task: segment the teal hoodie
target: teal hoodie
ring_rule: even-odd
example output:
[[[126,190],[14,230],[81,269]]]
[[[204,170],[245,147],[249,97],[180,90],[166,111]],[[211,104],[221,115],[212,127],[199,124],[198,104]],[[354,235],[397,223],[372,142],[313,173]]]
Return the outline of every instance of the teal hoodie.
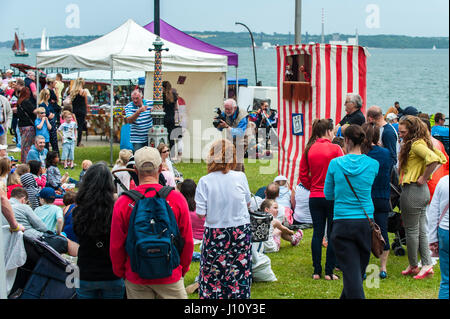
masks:
[[[362,206],[371,219],[373,216],[374,208],[371,195],[372,185],[379,169],[379,162],[365,155],[359,155],[349,154],[334,159],[330,162],[327,173],[324,188],[324,193],[327,200],[334,200],[334,220],[343,219],[361,219],[366,218]],[[345,178],[344,174],[346,174],[361,202],[356,198]]]

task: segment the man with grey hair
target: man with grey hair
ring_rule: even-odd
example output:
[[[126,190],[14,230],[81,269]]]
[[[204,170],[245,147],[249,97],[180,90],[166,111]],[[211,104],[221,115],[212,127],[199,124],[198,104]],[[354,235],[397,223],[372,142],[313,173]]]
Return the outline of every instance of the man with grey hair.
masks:
[[[248,144],[249,135],[253,135],[255,127],[254,123],[248,121],[248,112],[244,109],[240,109],[234,99],[227,99],[224,103],[224,111],[222,114],[226,121],[221,120],[220,124],[217,127],[220,131],[225,130],[227,139],[233,142],[236,148],[237,164],[236,171],[245,171],[244,164],[244,157]]]
[[[380,128],[380,140],[381,146],[389,150],[390,154],[394,164],[394,166],[397,162],[397,153],[399,149],[398,138],[397,133],[395,129],[391,124],[386,122],[383,115],[382,110],[379,106],[371,106],[367,111],[367,122],[375,125]]]
[[[361,125],[365,122],[365,118],[361,110],[363,103],[362,99],[360,95],[355,93],[349,93],[346,95],[345,106],[346,115],[339,123],[340,126],[344,126],[346,124],[350,124],[348,125],[354,124]]]
[[[45,167],[46,156],[47,156],[48,151],[45,147],[45,137],[41,136],[42,135],[37,135],[35,138],[35,144],[31,147],[29,152],[28,153],[26,160],[28,162],[31,160],[36,160],[41,162],[43,167]]]
[[[151,110],[153,107],[153,101],[143,99],[142,93],[138,90],[134,90],[131,95],[132,101],[125,106],[125,123],[130,124],[130,142],[132,143],[134,152],[145,146],[148,146],[148,133],[149,129],[153,126],[153,122],[151,114]]]
[[[126,246],[130,220],[133,208],[136,204],[133,199],[126,195],[121,195],[114,205],[111,225],[110,246],[110,255],[114,274],[118,277],[125,279],[125,285],[128,299],[188,299],[184,284],[184,276],[188,272],[194,248],[192,230],[188,205],[186,200],[180,192],[173,190],[167,195],[166,200],[171,209],[175,219],[184,242],[180,258],[180,263],[168,277],[155,279],[145,279],[140,277],[138,273],[134,272],[131,267],[130,258]],[[152,197],[163,188],[158,182],[159,176],[162,170],[162,160],[158,150],[151,147],[142,147],[134,153],[135,166],[139,180],[139,185],[134,190],[147,197]]]

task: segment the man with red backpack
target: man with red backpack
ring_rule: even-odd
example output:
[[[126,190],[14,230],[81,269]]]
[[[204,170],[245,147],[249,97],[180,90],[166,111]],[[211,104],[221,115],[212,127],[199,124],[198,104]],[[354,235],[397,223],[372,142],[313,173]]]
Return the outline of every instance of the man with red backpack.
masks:
[[[125,279],[126,290],[128,299],[187,299],[184,283],[184,276],[188,272],[194,248],[191,224],[187,202],[183,195],[177,191],[158,184],[162,161],[157,149],[149,147],[144,147],[136,151],[134,156],[136,169],[139,179],[139,185],[132,191],[125,192],[116,202],[113,212],[110,243],[110,252],[113,269],[116,276]]]

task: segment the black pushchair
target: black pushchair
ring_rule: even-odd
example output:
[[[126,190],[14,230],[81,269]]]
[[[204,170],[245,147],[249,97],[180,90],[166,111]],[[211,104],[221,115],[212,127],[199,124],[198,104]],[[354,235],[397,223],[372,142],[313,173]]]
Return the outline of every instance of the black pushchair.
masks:
[[[390,181],[391,193],[390,197],[391,211],[388,217],[388,232],[396,235],[390,249],[394,251],[394,255],[399,256],[405,256],[405,250],[402,245],[406,245],[406,237],[402,219],[401,217],[400,196],[402,191],[398,181],[398,176],[394,168],[391,175],[391,183]],[[398,212],[394,211],[395,208],[398,208]]]
[[[32,239],[24,236],[24,244],[27,255],[26,263],[18,269],[14,283],[8,298],[11,299],[76,299],[75,281],[72,281],[73,285],[71,285],[69,276],[76,276],[75,270],[75,266],[65,259],[54,249],[46,243],[38,239]]]

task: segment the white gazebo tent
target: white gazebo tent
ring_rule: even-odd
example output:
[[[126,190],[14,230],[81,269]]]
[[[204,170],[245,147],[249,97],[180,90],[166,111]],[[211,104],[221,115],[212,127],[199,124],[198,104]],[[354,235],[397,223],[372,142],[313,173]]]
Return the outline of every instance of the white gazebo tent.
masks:
[[[113,94],[113,76],[115,71],[146,71],[147,75],[145,98],[152,98],[152,80],[150,76],[154,70],[154,53],[149,51],[156,39],[156,35],[150,32],[129,19],[122,25],[106,35],[87,43],[70,48],[60,50],[41,52],[37,53],[37,67],[40,69],[48,67],[61,67],[84,70],[109,70],[111,75],[111,95]],[[193,132],[194,126],[198,129],[198,122],[193,121],[194,118],[210,128],[213,115],[213,107],[222,105],[226,81],[227,63],[227,57],[193,50],[162,39],[164,47],[170,51],[162,51],[162,62],[163,80],[171,80],[172,86],[176,86],[179,75],[186,76],[186,82],[178,89],[179,95],[191,103],[188,112],[189,121],[187,127],[188,132]],[[191,139],[187,136],[185,145],[202,145],[202,134],[198,134]],[[189,157],[199,159],[198,152],[191,153],[189,149]],[[113,107],[111,107],[110,127],[112,131],[113,123]],[[110,141],[112,165],[112,137]],[[111,101],[115,100],[111,96]]]

